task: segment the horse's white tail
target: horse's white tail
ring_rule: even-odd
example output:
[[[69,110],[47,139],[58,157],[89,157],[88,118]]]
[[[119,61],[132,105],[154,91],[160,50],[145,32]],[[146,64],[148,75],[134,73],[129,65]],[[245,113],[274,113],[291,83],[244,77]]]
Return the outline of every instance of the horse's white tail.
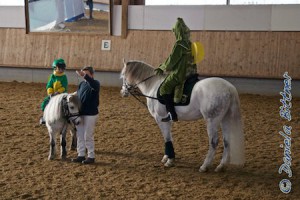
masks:
[[[227,125],[228,129],[229,148],[230,164],[237,165],[244,165],[245,159],[245,155],[244,136],[243,127],[240,110],[240,106],[239,97],[237,91],[235,91],[234,94],[230,107],[226,116]]]

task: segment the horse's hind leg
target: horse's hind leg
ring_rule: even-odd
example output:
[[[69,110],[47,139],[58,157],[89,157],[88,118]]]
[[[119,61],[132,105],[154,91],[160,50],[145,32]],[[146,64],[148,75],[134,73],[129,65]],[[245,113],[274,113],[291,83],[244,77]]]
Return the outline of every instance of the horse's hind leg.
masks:
[[[76,150],[77,148],[77,139],[76,128],[74,127],[72,127],[70,131],[72,139],[71,144],[70,150]]]
[[[230,135],[228,123],[230,123],[230,119],[229,121],[228,118],[225,117],[222,121],[221,128],[222,126],[223,143],[224,148],[222,158],[220,163],[215,170],[216,172],[220,172],[220,171],[224,170],[225,167],[229,160],[229,133]]]
[[[209,140],[209,149],[204,162],[198,171],[203,172],[207,171],[209,166],[210,166],[215,155],[215,151],[218,145],[218,132],[219,120],[215,119],[208,119],[207,122],[207,129]]]

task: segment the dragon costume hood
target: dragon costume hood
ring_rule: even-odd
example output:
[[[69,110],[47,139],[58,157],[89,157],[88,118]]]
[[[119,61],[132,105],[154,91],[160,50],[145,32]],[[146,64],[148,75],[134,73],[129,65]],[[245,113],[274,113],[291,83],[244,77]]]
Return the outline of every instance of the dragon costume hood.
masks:
[[[190,30],[186,25],[182,18],[177,18],[177,21],[173,29],[172,30],[174,33],[177,41],[180,40],[189,41],[190,35]]]

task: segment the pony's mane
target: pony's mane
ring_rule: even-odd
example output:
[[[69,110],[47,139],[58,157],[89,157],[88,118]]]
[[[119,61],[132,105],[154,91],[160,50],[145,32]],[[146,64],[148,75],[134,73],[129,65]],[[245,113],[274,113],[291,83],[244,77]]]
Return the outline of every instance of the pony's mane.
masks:
[[[126,63],[126,67],[123,68],[122,75],[124,76],[125,74],[128,83],[138,83],[154,75],[154,68],[150,65],[144,62],[140,61],[129,61]],[[150,80],[145,82],[146,85],[149,86],[151,85],[153,81]]]
[[[63,98],[68,95],[67,93],[63,93],[55,96],[51,98],[48,104],[45,109],[44,113],[44,117],[46,121],[51,123],[52,122],[59,120],[64,116],[62,116],[63,114],[62,107],[62,103],[61,103]]]

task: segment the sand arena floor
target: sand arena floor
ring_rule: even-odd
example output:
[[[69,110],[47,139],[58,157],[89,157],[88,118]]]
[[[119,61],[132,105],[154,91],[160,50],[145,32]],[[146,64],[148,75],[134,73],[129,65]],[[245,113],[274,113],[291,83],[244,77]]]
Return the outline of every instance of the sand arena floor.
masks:
[[[246,165],[240,169],[230,167],[226,172],[216,173],[212,170],[202,174],[198,170],[203,161],[208,149],[208,142],[205,121],[201,120],[193,122],[179,122],[173,125],[174,142],[177,158],[176,167],[165,169],[160,163],[163,153],[164,142],[154,120],[143,106],[133,98],[121,98],[119,94],[120,88],[102,87],[100,97],[100,114],[95,133],[96,161],[95,165],[83,165],[70,162],[70,158],[76,157],[76,152],[68,150],[68,158],[65,162],[58,158],[52,161],[47,161],[49,146],[49,137],[45,126],[37,125],[40,114],[39,106],[45,94],[45,84],[21,83],[14,82],[10,83],[0,82],[0,150],[1,154],[0,171],[0,199],[170,199],[265,199],[300,199],[300,136],[300,98],[293,98],[292,121],[288,122],[279,117],[280,96],[271,97],[254,95],[240,95],[242,113],[244,124],[246,152]],[[288,178],[287,174],[279,174],[278,170],[283,161],[283,150],[280,146],[284,139],[278,132],[282,130],[283,125],[292,125],[292,169],[293,175],[290,179],[292,183],[292,192],[286,195],[279,190],[278,183],[284,178]],[[222,151],[222,142],[220,141],[213,168],[219,163]],[[70,86],[69,92],[76,91],[76,86]],[[68,146],[70,143],[70,137],[68,133]]]

